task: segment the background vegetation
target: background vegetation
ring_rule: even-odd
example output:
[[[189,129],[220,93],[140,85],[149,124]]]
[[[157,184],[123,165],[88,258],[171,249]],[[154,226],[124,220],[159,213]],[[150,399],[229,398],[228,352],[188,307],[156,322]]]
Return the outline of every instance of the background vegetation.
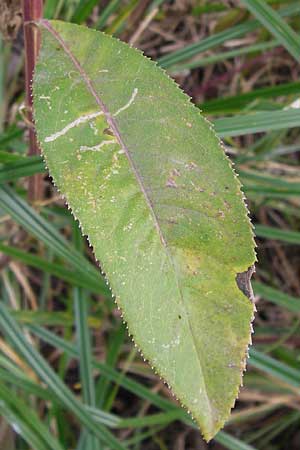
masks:
[[[293,0],[211,0],[109,0],[46,0],[44,14],[47,18],[59,18],[103,30],[137,46],[167,70],[214,124],[217,132],[223,139],[243,183],[257,237],[259,263],[253,284],[256,296],[257,314],[248,368],[236,407],[225,429],[209,444],[204,443],[188,415],[175,402],[166,386],[155,375],[128,338],[125,327],[95,264],[91,250],[78,232],[77,225],[50,181],[39,157],[28,157],[28,128],[21,105],[24,100],[24,63],[23,42],[18,2],[3,2],[1,7],[0,74],[0,294],[0,448],[6,450],[118,449],[173,450],[224,449],[241,450],[260,449],[264,450],[299,449],[300,396],[300,302],[299,213],[300,173],[299,165],[300,85],[299,77],[300,39],[300,2]],[[28,201],[28,176],[43,173],[45,190],[42,201],[33,204]],[[15,8],[11,17],[5,8],[6,3]]]

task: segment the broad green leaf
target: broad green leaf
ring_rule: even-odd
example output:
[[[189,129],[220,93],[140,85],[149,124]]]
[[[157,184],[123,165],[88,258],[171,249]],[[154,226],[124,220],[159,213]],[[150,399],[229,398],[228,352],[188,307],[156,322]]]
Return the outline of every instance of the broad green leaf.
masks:
[[[225,422],[237,396],[249,344],[253,305],[243,291],[249,291],[249,282],[245,273],[255,260],[252,233],[239,184],[217,138],[210,125],[200,114],[198,110],[162,70],[139,52],[109,36],[80,26],[54,21],[41,21],[42,45],[34,83],[35,117],[38,136],[48,168],[56,184],[63,194],[92,245],[129,326],[130,333],[145,356],[167,382],[182,404],[186,406],[198,423],[206,439],[212,438]]]

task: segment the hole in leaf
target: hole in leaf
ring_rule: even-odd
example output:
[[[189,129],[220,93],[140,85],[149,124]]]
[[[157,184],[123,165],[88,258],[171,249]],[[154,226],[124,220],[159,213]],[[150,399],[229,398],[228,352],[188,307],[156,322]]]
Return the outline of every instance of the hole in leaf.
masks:
[[[255,271],[255,267],[254,265],[249,267],[247,271],[239,273],[237,273],[236,278],[236,282],[239,289],[252,301],[254,300],[254,296],[253,291],[251,284],[251,278],[253,274]]]
[[[110,136],[114,136],[114,135],[111,129],[109,127],[105,129],[104,129],[103,133]]]

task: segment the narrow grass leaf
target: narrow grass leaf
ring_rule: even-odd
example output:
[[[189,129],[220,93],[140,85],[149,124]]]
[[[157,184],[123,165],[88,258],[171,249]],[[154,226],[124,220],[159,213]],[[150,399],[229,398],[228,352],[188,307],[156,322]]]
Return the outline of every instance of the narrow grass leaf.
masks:
[[[99,3],[99,0],[80,0],[79,4],[77,5],[75,10],[71,19],[71,22],[76,23],[81,23],[85,21],[89,16],[92,12],[94,7]]]
[[[91,292],[101,294],[109,298],[111,295],[102,277],[98,277],[98,281],[96,278],[92,280],[88,275],[87,277],[84,271],[80,272],[66,268],[62,263],[50,262],[44,259],[39,256],[12,246],[8,246],[0,242],[0,251],[14,259],[16,259],[29,266],[36,268],[52,275],[60,279],[64,280],[71,285],[73,285],[84,288]]]
[[[79,366],[83,400],[84,404],[93,407],[96,405],[95,387],[93,375],[92,358],[91,337],[88,322],[88,309],[89,305],[87,296],[84,290],[78,287],[73,287],[75,320],[76,340],[79,356],[80,365]],[[85,440],[85,450],[97,450],[101,448],[99,441],[96,437],[85,428],[81,431],[86,435]],[[83,248],[83,244],[82,237],[78,228],[75,223],[73,230],[75,248],[81,252]]]
[[[39,418],[32,408],[28,408],[24,401],[18,396],[2,382],[0,382],[0,408],[1,416],[5,418],[12,426],[28,443],[32,448],[42,450],[63,450],[60,444]]]
[[[86,410],[83,404],[77,400],[73,394],[60,378],[55,373],[45,360],[34,347],[31,346],[25,338],[20,327],[9,313],[4,304],[0,303],[0,323],[1,329],[11,341],[16,349],[26,362],[36,373],[52,392],[61,403],[66,408],[90,431],[102,441],[106,443],[111,450],[124,450],[124,446],[104,427],[94,422],[91,416]]]
[[[234,96],[218,98],[217,99],[209,100],[199,105],[205,114],[225,114],[239,112],[252,102],[262,99],[274,98],[279,96],[300,95],[300,82],[293,82],[258,89],[254,89],[248,92],[239,94]]]
[[[255,229],[257,237],[273,240],[277,240],[288,243],[300,245],[300,232],[296,231],[287,230],[273,227],[257,224],[256,223],[255,228]]]
[[[98,370],[99,370],[102,375],[109,380],[120,385],[125,389],[132,393],[162,409],[168,409],[171,407],[178,410],[178,406],[172,403],[148,389],[140,383],[131,378],[107,364],[93,359],[93,367]],[[75,346],[46,329],[36,325],[29,325],[28,328],[37,336],[41,339],[54,347],[61,349],[64,352],[70,357],[79,359],[79,353]],[[191,421],[188,415],[181,409],[179,409],[184,417]]]
[[[212,64],[216,64],[225,60],[248,54],[262,52],[274,48],[278,46],[278,41],[272,39],[272,41],[255,44],[239,48],[234,50],[222,52],[207,56],[197,60],[193,60],[179,65],[170,66],[172,67],[168,70],[171,74],[180,72],[189,69],[189,70],[194,69],[200,67],[205,67]]]
[[[43,162],[40,157],[23,157],[22,159],[18,159],[17,161],[6,164],[0,168],[0,183],[11,181],[18,179],[22,177],[30,176],[36,173],[41,173],[45,171],[45,167]]]
[[[21,389],[29,395],[33,395],[41,399],[48,401],[53,401],[53,397],[50,391],[44,388],[27,377],[22,373],[15,373],[10,370],[4,369],[0,367],[0,378],[3,382],[8,383],[16,387]],[[0,366],[2,366],[2,364],[0,361]]]
[[[265,299],[294,313],[300,313],[300,298],[294,297],[283,292],[279,290],[258,281],[254,281],[252,284],[255,293],[261,296]]]
[[[175,404],[142,385],[142,384],[132,379],[106,364],[93,359],[93,365],[95,369],[99,370],[102,375],[111,381],[121,385],[125,389],[165,411],[172,412],[177,415],[178,413],[178,419],[191,426],[196,427],[189,415]],[[37,336],[54,347],[59,348],[66,353],[69,357],[78,358],[79,356],[78,351],[75,346],[67,342],[50,331],[34,325],[30,325],[30,330]],[[222,431],[215,436],[214,440],[221,443],[230,450],[240,449],[243,450],[253,450],[253,447],[243,447],[244,443],[237,439]],[[110,422],[106,422],[107,426],[111,426],[111,417]],[[96,416],[99,417],[99,410]],[[241,447],[233,447],[237,445]]]
[[[220,137],[230,137],[269,131],[276,130],[286,129],[300,126],[300,109],[292,108],[272,111],[267,111],[224,118],[214,120],[215,130]]]
[[[32,310],[21,309],[19,310],[10,310],[10,312],[17,321],[22,324],[33,324],[44,326],[53,326],[72,327],[74,324],[74,316],[67,311],[66,312],[54,311]],[[88,325],[93,329],[99,329],[102,322],[100,318],[92,316],[88,316]]]
[[[252,347],[249,352],[250,357],[249,362],[250,365],[279,380],[282,381],[288,385],[298,388],[300,393],[300,371],[276,359],[257,350]]]
[[[121,0],[110,0],[107,5],[102,12],[95,26],[97,29],[101,29],[105,27],[110,16],[117,10],[121,3]]]
[[[9,152],[11,151],[0,150],[0,164],[5,164],[18,161],[22,161],[25,159],[29,158],[31,157],[24,156],[17,153]]]
[[[300,38],[298,34],[282,19],[276,10],[269,6],[266,1],[256,0],[242,0],[242,2],[249,10],[281,43],[296,60],[298,63],[300,59]]]
[[[112,337],[109,341],[107,351],[106,363],[112,367],[114,367],[117,361],[121,347],[124,341],[126,330],[125,326],[122,322],[116,329],[116,331],[112,333]],[[100,408],[104,408],[108,411],[108,406],[107,401],[109,390],[110,384],[108,380],[104,377],[100,377],[96,387],[97,393],[97,404]],[[112,399],[110,397],[110,404],[112,403]]]
[[[218,433],[215,439],[217,442],[225,447],[230,450],[255,450],[255,448],[251,445],[243,442],[239,439],[236,438],[225,432],[220,432],[222,433]]]
[[[256,20],[252,20],[240,25],[234,26],[229,29],[219,33],[217,33],[202,40],[175,51],[158,59],[158,63],[164,68],[170,67],[184,60],[192,57],[200,53],[222,44],[229,40],[238,38],[257,29],[261,23]],[[278,14],[282,17],[284,17],[296,14],[300,11],[300,5],[296,2],[278,11]]]
[[[49,247],[58,256],[62,258],[81,273],[84,272],[89,279],[94,283],[98,283],[100,275],[96,268],[79,252],[64,238],[62,234],[57,231],[53,225],[39,214],[10,188],[8,186],[2,185],[0,188],[0,207],[18,223],[39,240]]]

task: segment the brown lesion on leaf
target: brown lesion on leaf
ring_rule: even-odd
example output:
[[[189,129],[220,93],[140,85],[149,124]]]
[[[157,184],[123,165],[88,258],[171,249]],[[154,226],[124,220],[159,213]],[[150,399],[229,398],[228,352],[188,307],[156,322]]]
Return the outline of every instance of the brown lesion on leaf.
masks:
[[[228,209],[232,208],[231,207],[230,203],[226,200],[223,201],[225,207]]]
[[[166,187],[176,188],[178,187],[175,180],[173,179],[175,178],[169,177],[166,183]]]
[[[181,174],[179,170],[175,168],[171,170],[171,176],[177,177],[181,176]]]
[[[247,271],[239,273],[237,273],[236,278],[236,282],[239,289],[253,302],[254,302],[254,295],[251,283],[251,278],[253,274],[254,272],[255,274],[255,266],[253,265],[249,267]]]
[[[184,252],[184,259],[186,262],[186,272],[190,275],[194,276],[198,275],[201,270],[201,258],[192,250],[188,250],[187,248]]]
[[[169,224],[173,224],[177,225],[178,223],[178,222],[175,218],[171,217],[172,218],[167,219],[167,221]]]
[[[169,175],[169,179],[168,177],[166,184],[166,187],[177,188],[178,186],[176,182],[175,177],[180,177],[181,175],[180,171],[178,169],[174,168],[170,171]]]
[[[112,130],[108,127],[104,129],[103,133],[110,136],[114,136],[114,134]]]
[[[192,161],[190,162],[185,164],[185,167],[189,170],[194,170],[198,168],[197,164]]]
[[[201,188],[203,187],[197,186],[192,182],[194,181],[192,181],[190,182],[194,189],[198,192],[205,192],[205,189]]]

